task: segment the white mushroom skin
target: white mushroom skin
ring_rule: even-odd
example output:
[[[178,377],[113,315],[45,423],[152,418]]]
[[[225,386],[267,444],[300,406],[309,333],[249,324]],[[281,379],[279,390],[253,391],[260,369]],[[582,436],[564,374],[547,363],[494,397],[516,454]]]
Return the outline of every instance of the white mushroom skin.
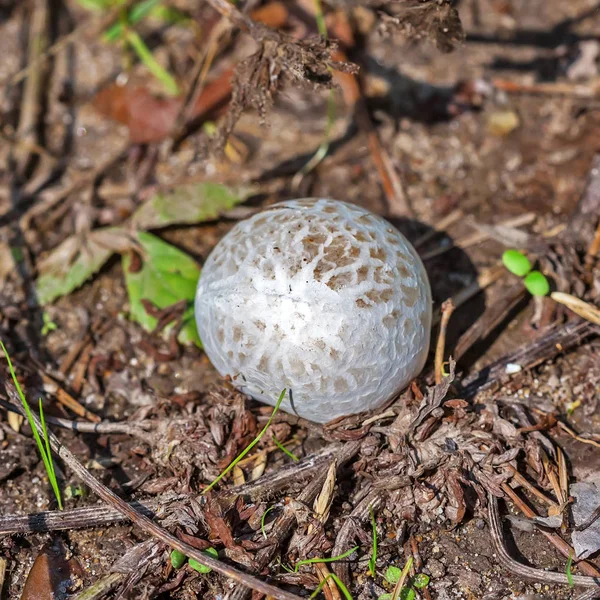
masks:
[[[284,387],[290,391],[280,408],[320,424],[336,418],[378,408],[403,389],[423,369],[429,349],[431,321],[431,290],[423,264],[411,244],[386,220],[358,206],[329,199],[308,198],[280,203],[237,224],[217,245],[205,262],[196,293],[195,312],[198,329],[206,354],[222,376],[229,375],[242,392],[273,406]]]

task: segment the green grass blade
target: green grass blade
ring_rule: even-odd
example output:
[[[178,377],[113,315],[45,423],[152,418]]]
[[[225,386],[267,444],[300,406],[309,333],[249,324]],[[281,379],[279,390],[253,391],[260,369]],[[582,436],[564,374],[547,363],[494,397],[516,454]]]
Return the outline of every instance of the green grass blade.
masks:
[[[342,554],[338,556],[327,558],[319,558],[305,559],[298,562],[295,567],[293,571],[297,573],[300,567],[304,565],[320,563],[329,563],[336,562],[345,558],[346,558],[356,551],[360,546],[356,546]]]
[[[45,468],[52,485],[52,474],[54,474],[54,468],[52,464],[52,458],[50,454],[46,456],[46,448],[40,437],[31,411],[16,375],[11,359],[1,339],[0,345],[8,364],[9,369],[12,379],[22,403],[24,409]],[[54,481],[57,485],[53,489],[57,497],[58,506],[62,509],[62,503],[58,489],[55,476]]]
[[[281,442],[280,443],[274,435],[272,439],[277,448],[279,449],[285,454],[289,457],[295,462],[299,462],[299,458],[296,456],[286,448],[285,447]]]
[[[265,540],[267,539],[267,536],[265,528],[265,519],[269,512],[271,512],[277,506],[273,505],[266,509],[261,518],[261,532]]]
[[[310,594],[309,600],[313,599],[321,592],[323,588],[326,584],[329,579],[333,579],[336,584],[346,599],[347,600],[353,600],[351,595],[347,588],[343,583],[334,573],[331,573],[327,576],[323,580],[311,595]]]
[[[49,468],[48,475],[50,482],[57,500],[60,511],[63,509],[62,501],[54,466],[47,429],[42,402],[42,398],[39,398],[39,414],[45,441],[46,455],[48,459]]]
[[[376,523],[374,513],[372,508],[370,505],[369,509],[371,521],[372,529],[373,542],[372,553],[368,563],[369,567],[369,571],[372,577],[375,577],[376,562],[377,556],[377,534]]]
[[[225,470],[202,491],[202,495],[206,493],[210,490],[228,473],[232,470],[234,466],[240,462],[243,458],[260,440],[270,426],[284,398],[287,391],[285,388],[281,393],[271,414],[265,426],[253,441],[235,458]]]
[[[128,30],[126,34],[125,38],[136,53],[140,60],[148,69],[163,85],[165,89],[170,95],[175,96],[179,95],[179,88],[174,78],[157,62],[149,48],[138,34],[132,30]]]

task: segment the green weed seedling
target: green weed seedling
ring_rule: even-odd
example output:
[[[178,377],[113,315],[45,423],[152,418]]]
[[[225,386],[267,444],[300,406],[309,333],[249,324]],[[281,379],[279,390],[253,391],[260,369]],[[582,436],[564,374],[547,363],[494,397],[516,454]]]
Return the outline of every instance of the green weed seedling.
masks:
[[[0,346],[7,361],[11,376],[20,398],[33,434],[51,485],[55,495],[60,511],[63,507],[62,500],[54,467],[51,451],[48,433],[44,416],[41,397],[39,400],[39,411],[44,441],[41,439],[36,426],[33,415],[18,380],[9,355],[2,341],[0,339]]]
[[[504,252],[502,256],[502,261],[505,267],[512,273],[522,278],[525,286],[531,295],[536,296],[544,296],[548,295],[550,288],[548,280],[540,271],[532,270],[532,265],[528,258],[522,253],[515,249],[511,249]]]
[[[395,586],[392,593],[386,593],[379,596],[378,600],[414,600],[416,597],[416,590],[422,589],[429,585],[430,579],[428,575],[420,573],[408,580],[408,574],[413,562],[412,556],[408,560],[403,569],[393,566],[389,566],[385,574],[385,580],[389,583]]]
[[[170,555],[170,562],[174,569],[179,569],[184,566],[187,562],[191,568],[202,574],[210,573],[212,569],[200,563],[194,559],[189,559],[189,562],[187,556],[178,550],[173,550]],[[211,557],[218,558],[218,552],[214,547],[210,547],[203,551],[203,552]]]

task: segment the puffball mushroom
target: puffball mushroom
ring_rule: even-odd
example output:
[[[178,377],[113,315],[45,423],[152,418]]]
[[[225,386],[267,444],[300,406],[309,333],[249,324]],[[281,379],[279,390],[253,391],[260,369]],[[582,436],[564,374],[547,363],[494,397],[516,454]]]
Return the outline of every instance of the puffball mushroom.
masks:
[[[428,353],[431,323],[431,291],[426,273],[419,256],[404,236],[383,218],[353,204],[327,199],[308,198],[279,203],[237,224],[216,246],[205,262],[196,292],[195,311],[197,326],[206,354],[221,375],[229,375],[240,391],[273,406],[284,388],[289,390],[280,408],[312,421],[323,423],[338,417],[376,409],[402,390],[422,370]]]

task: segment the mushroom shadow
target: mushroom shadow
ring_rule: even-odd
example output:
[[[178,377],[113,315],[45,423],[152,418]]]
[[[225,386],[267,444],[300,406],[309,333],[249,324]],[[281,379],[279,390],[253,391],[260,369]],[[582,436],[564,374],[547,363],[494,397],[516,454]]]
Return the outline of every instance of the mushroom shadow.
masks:
[[[431,285],[434,310],[441,305],[444,300],[452,297],[477,279],[478,275],[477,269],[466,252],[455,245],[451,236],[445,232],[435,230],[429,225],[417,220],[406,218],[395,219],[387,218],[411,243],[421,256],[438,247],[442,244],[449,249],[444,252],[423,261]],[[479,293],[456,309],[450,320],[446,335],[446,346],[450,354],[461,336],[483,313],[485,309],[485,297],[483,293]]]

